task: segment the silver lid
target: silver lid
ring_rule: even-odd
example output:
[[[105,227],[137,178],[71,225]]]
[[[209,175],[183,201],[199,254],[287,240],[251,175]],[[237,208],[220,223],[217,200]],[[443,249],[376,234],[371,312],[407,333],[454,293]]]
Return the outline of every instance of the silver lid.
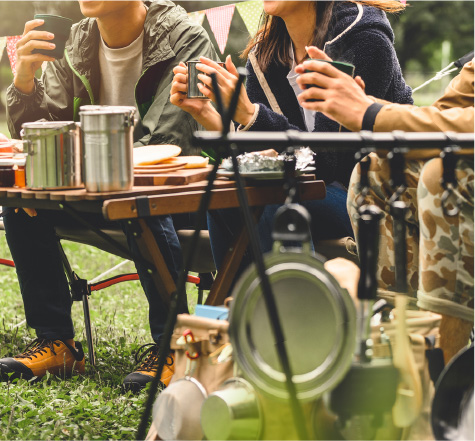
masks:
[[[37,121],[35,122],[31,122],[23,123],[22,126],[23,129],[65,129],[69,130],[70,126],[75,126],[75,122],[71,121]]]
[[[85,115],[108,114],[125,114],[134,115],[136,111],[136,108],[132,106],[110,106],[106,105],[102,106],[96,105],[88,105],[86,106],[81,106],[79,110],[79,115]]]
[[[356,341],[356,311],[351,297],[324,268],[322,263],[308,254],[295,252],[266,254],[265,262],[277,307],[298,399],[304,401],[313,400],[334,387],[343,377],[351,364]],[[246,378],[257,388],[267,395],[282,400],[289,400],[285,376],[277,353],[275,340],[262,293],[260,279],[253,264],[238,281],[232,295],[234,299],[231,310],[229,332],[234,351],[236,361]]]
[[[37,137],[41,138],[45,136],[67,133],[77,128],[76,123],[72,121],[37,121],[35,122],[23,123],[21,132],[20,130],[20,135],[22,138],[26,136],[30,140],[36,139]]]

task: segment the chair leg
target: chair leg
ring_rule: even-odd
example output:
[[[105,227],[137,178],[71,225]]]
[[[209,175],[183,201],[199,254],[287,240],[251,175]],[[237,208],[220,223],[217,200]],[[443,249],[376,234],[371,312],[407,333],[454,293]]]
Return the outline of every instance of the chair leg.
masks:
[[[88,348],[88,353],[89,363],[93,366],[95,366],[95,353],[94,349],[91,324],[88,298],[90,293],[89,290],[87,280],[79,278],[77,275],[72,269],[60,241],[58,239],[58,245],[64,269],[70,285],[72,298],[73,301],[83,301],[83,308],[85,325],[85,329]]]
[[[200,283],[197,285],[198,289],[198,297],[197,304],[203,304],[203,295],[205,290],[210,290],[212,285],[214,281],[214,278],[213,273],[200,273],[199,275],[200,279]]]

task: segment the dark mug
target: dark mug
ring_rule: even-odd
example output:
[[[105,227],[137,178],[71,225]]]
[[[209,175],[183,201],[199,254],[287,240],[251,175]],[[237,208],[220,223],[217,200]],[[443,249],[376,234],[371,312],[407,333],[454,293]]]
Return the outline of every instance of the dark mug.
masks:
[[[308,59],[308,61],[318,61],[328,63],[335,67],[339,70],[354,78],[355,66],[352,64],[343,62],[335,61],[331,61],[319,59]],[[319,87],[312,84],[306,85],[308,87],[306,88],[315,87]],[[319,101],[321,100],[309,99],[308,102],[312,102]],[[307,73],[312,72],[314,72],[310,70],[306,70]]]
[[[71,19],[59,16],[46,14],[36,14],[33,18],[44,20],[44,24],[35,28],[35,30],[42,31],[46,31],[54,34],[54,39],[50,41],[55,44],[55,48],[51,50],[43,49],[36,49],[31,53],[40,53],[60,60],[63,57],[66,43],[69,37],[71,28],[73,23]]]
[[[202,74],[207,75],[202,72],[197,70],[196,65],[201,61],[187,61],[187,68],[188,69],[187,76],[187,98],[192,99],[209,99],[201,93],[198,87],[198,74]],[[217,62],[221,67],[225,68],[225,63],[221,62]]]

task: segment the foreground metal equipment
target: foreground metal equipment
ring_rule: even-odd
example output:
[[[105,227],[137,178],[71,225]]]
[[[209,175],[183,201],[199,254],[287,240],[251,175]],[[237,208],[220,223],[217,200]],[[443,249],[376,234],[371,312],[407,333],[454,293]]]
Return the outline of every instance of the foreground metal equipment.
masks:
[[[368,134],[362,134],[368,143],[363,150],[356,155],[356,159],[360,160],[361,178],[359,185],[361,193],[361,197],[357,202],[359,206],[358,236],[358,252],[360,260],[360,277],[358,285],[358,297],[359,303],[357,323],[357,349],[353,363],[347,375],[343,380],[330,394],[330,406],[332,410],[338,417],[338,422],[341,432],[345,434],[347,438],[360,439],[373,439],[377,429],[383,425],[385,417],[390,413],[395,401],[398,377],[398,371],[394,366],[391,359],[373,359],[372,342],[370,332],[370,320],[373,314],[373,307],[377,294],[377,278],[376,273],[379,251],[379,226],[382,216],[381,210],[376,206],[366,204],[365,199],[370,189],[368,174],[370,162],[366,156],[367,152],[372,146]]]
[[[287,389],[295,427],[300,439],[308,439],[305,422],[296,393],[295,387],[292,380],[292,374],[285,346],[285,340],[279,320],[277,309],[265,268],[255,227],[244,188],[244,184],[239,172],[237,160],[237,147],[230,144],[229,149],[232,159],[236,182],[237,191],[240,204],[249,236],[251,248],[262,286],[267,309],[272,327],[279,359],[285,374]],[[180,272],[176,293],[172,297],[170,309],[160,347],[159,364],[157,374],[150,387],[145,409],[137,433],[137,439],[143,439],[163,368],[168,353],[170,349],[170,341],[173,331],[180,302],[186,302],[185,285],[185,276],[191,266],[198,241],[200,231],[204,225],[206,211],[209,205],[212,188],[223,151],[229,146],[223,144],[223,146],[218,146],[218,155],[215,166],[209,176],[206,190],[201,201],[197,216],[197,226],[188,251],[185,255],[184,264],[184,271]],[[225,113],[224,108],[215,75],[212,77],[214,89],[217,96],[218,108],[222,117],[223,128],[222,137],[226,136],[236,108],[240,91],[245,77],[245,70],[240,68],[238,81],[228,109]]]
[[[362,269],[361,288],[359,296],[362,303],[359,320],[358,355],[348,374],[332,393],[332,407],[343,422],[356,414],[364,417],[369,414],[371,426],[385,424],[381,417],[391,409],[396,398],[398,375],[390,357],[379,360],[371,359],[371,344],[368,332],[368,321],[376,292],[376,280],[374,268],[377,261],[377,231],[375,227],[379,221],[379,212],[367,207],[360,212],[369,234],[366,251],[361,250],[364,246],[360,244],[360,253],[365,255]],[[224,133],[198,133],[195,137],[199,145],[207,148],[212,147],[217,153],[217,161],[222,157],[224,147],[229,147],[235,168],[237,150],[275,147],[281,151],[290,146],[309,145],[318,150],[328,148],[363,149],[365,153],[393,150],[396,141],[405,142],[409,146],[422,149],[431,148],[444,148],[447,144],[447,136],[443,134],[405,134],[397,140],[395,134],[327,134],[291,132],[283,133],[226,133],[230,122],[231,111],[223,120]],[[283,336],[277,313],[281,308],[276,305],[271,291],[264,266],[266,262],[259,258],[259,253],[254,253],[257,261],[258,276],[262,283],[262,293],[270,292],[270,319],[277,318],[277,324],[271,322],[271,327],[275,325],[274,334],[277,351],[272,347],[273,363],[284,368],[289,375],[280,375],[279,380],[287,385],[282,390],[289,392],[291,399],[293,391],[295,399],[290,401],[294,417],[293,422],[299,432],[299,438],[307,437],[305,423],[301,425],[302,416],[297,387],[293,381],[296,376],[291,376],[293,365],[287,364],[289,360],[284,343]],[[183,282],[180,278],[177,294],[174,298],[165,334],[162,342],[158,378],[169,347],[169,338],[172,332],[175,316],[177,299],[181,294]],[[473,149],[473,134],[457,135],[457,144],[466,149]],[[142,440],[149,413],[145,410],[138,436]],[[157,378],[151,387],[148,404],[152,401],[157,389]],[[203,215],[209,201],[205,195],[200,206],[200,214]],[[211,188],[217,169],[216,165],[208,182],[207,192]],[[246,226],[250,229],[249,234],[253,235],[252,222],[249,216],[246,220]],[[258,250],[257,241],[251,237],[252,251]],[[242,188],[242,181],[238,171],[236,175],[238,188]],[[269,305],[264,299],[262,309],[269,311]],[[349,390],[355,391],[354,400],[350,398]],[[245,198],[240,194],[241,205],[245,206]],[[381,399],[381,393],[386,390],[390,392]],[[362,387],[369,384],[369,379],[375,387]],[[257,342],[251,350],[256,354]],[[280,351],[279,346],[283,349],[283,359]],[[222,104],[218,103],[218,109],[222,109]],[[276,352],[280,358],[275,358]]]

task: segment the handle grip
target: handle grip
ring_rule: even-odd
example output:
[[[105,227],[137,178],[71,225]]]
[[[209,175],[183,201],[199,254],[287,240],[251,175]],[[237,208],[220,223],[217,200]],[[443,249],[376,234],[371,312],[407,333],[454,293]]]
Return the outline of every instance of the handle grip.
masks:
[[[371,205],[363,205],[360,209],[360,216],[358,222],[358,228],[359,232],[358,241],[358,252],[360,260],[360,278],[358,284],[358,298],[361,300],[375,300],[377,293],[377,277],[376,277],[379,252],[379,224],[382,217],[382,212],[377,206]]]
[[[406,294],[408,292],[407,271],[407,255],[406,232],[406,223],[405,219],[408,208],[404,202],[400,201],[395,201],[391,204],[390,213],[393,218],[393,237],[394,243],[395,263],[396,285],[396,290],[400,293]]]

